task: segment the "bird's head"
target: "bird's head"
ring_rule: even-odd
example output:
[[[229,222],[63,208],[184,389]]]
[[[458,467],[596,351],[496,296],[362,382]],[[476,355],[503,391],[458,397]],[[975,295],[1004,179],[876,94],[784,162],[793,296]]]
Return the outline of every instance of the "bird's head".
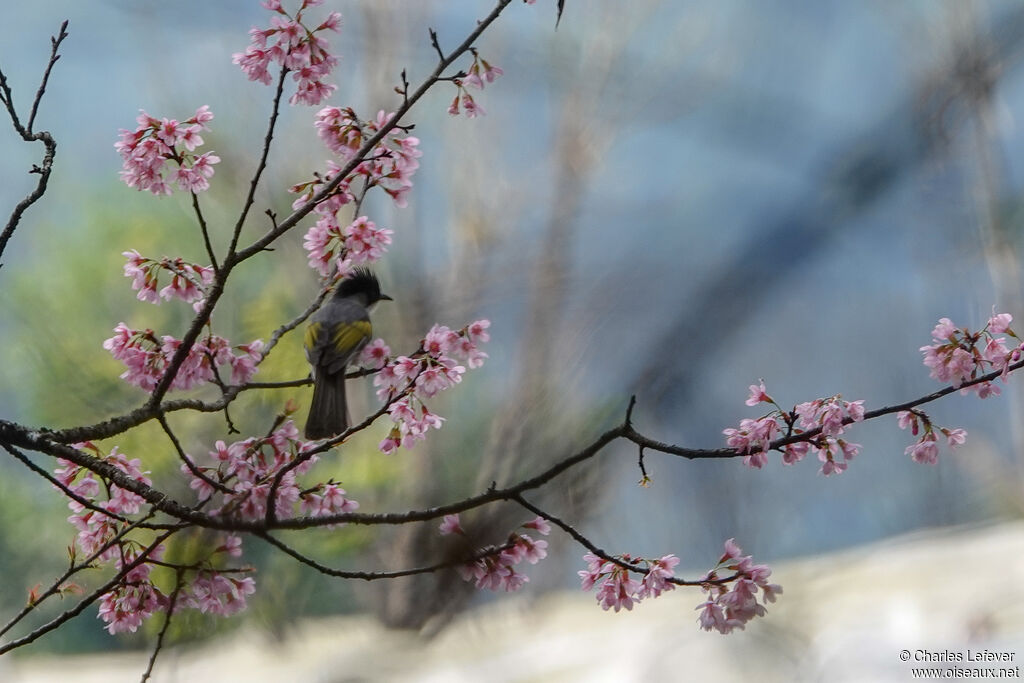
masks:
[[[334,296],[338,298],[354,298],[368,308],[382,300],[391,301],[392,297],[381,293],[380,283],[376,277],[368,268],[358,268],[352,272],[350,276],[341,281],[337,287]]]

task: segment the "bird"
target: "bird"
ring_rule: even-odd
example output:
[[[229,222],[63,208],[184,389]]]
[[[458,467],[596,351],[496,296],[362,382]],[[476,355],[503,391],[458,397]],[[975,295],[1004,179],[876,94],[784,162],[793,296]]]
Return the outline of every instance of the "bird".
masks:
[[[345,389],[346,368],[358,355],[371,338],[372,330],[369,312],[377,302],[394,300],[381,292],[379,281],[370,270],[360,267],[339,283],[330,299],[311,319],[305,333],[304,344],[306,357],[311,366],[314,392],[305,427],[304,433],[306,440],[318,440],[333,437],[346,431],[348,423]]]

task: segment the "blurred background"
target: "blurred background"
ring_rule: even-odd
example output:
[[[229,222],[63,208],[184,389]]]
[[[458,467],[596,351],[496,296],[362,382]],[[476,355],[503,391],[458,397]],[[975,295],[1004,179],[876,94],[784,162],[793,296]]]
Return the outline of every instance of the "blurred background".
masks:
[[[396,235],[378,275],[397,303],[377,309],[374,328],[398,351],[409,352],[434,321],[456,327],[483,316],[493,321],[488,363],[430,407],[449,420],[427,443],[388,458],[375,451],[386,425],[322,463],[318,474],[337,478],[365,511],[406,510],[451,501],[535,473],[621,421],[630,395],[637,394],[636,426],[656,439],[693,447],[724,446],[721,430],[762,413],[742,403],[759,377],[782,406],[840,393],[873,409],[935,391],[919,352],[940,316],[977,329],[995,309],[1024,317],[1020,271],[1024,142],[1018,129],[1024,105],[1024,6],[1012,1],[659,1],[569,2],[557,32],[553,1],[512,5],[477,46],[505,75],[476,98],[489,115],[471,120],[446,115],[452,88],[434,89],[411,115],[424,153],[407,209],[371,195],[364,212]],[[137,110],[184,120],[205,103],[217,115],[205,140],[222,159],[203,207],[223,250],[257,159],[273,94],[230,63],[270,14],[254,2],[50,1],[5,6],[0,61],[22,109],[31,101],[58,25],[69,18],[70,30],[37,120],[60,144],[48,196],[29,211],[4,254],[0,280],[0,417],[55,428],[94,422],[141,404],[144,395],[116,378],[122,369],[100,345],[118,322],[178,335],[192,316],[187,306],[139,304],[121,272],[126,249],[206,262],[189,204],[183,196],[156,199],[123,186],[113,145],[119,128],[133,128]],[[1020,553],[1023,472],[1020,392],[1012,381],[998,398],[951,397],[926,409],[937,424],[968,429],[968,443],[932,467],[916,465],[902,451],[912,440],[891,417],[859,426],[849,436],[864,447],[846,473],[823,480],[814,461],[753,471],[736,462],[691,462],[650,452],[645,463],[653,485],[640,488],[635,448],[619,444],[534,498],[612,553],[677,554],[690,578],[712,566],[730,536],[758,561],[790,567],[783,603],[883,585],[933,596],[914,623],[941,623],[948,641],[919,643],[932,649],[1023,632],[1024,592],[1006,579],[1024,574]],[[447,626],[465,610],[504,610],[450,574],[366,586],[327,580],[251,539],[244,558],[260,569],[251,610],[231,620],[181,619],[170,634],[183,647],[241,627],[290,643],[310,620],[366,613],[365,628],[399,628],[443,644]],[[426,27],[437,28],[443,48],[454,47],[492,7],[480,0],[329,2],[321,11],[340,10],[345,27],[330,43],[341,59],[330,104],[351,105],[364,119],[395,107],[402,68],[415,85],[435,66]],[[72,533],[63,499],[14,461],[0,461],[0,606],[7,615],[64,567]],[[238,344],[262,337],[306,307],[319,286],[300,245],[308,222],[240,270],[214,318],[215,330]],[[389,530],[346,529],[299,534],[287,540],[331,566],[366,569],[420,565],[449,553],[432,524]],[[307,179],[329,158],[311,127],[316,108],[288,107],[243,240],[264,234],[267,207],[287,215],[290,185]],[[733,640],[696,632],[697,591],[667,595],[666,626],[708,645],[693,656],[704,660],[728,651],[806,652],[800,618],[781,606]],[[889,537],[943,528],[946,555],[922,555],[906,587],[881,576],[827,578]],[[93,609],[18,655],[22,658],[145,647],[160,626],[155,621],[134,637],[107,637]],[[517,602],[523,611],[577,585],[583,550],[558,535]],[[103,444],[143,459],[158,484],[186,499],[173,452],[157,427]],[[26,171],[40,154],[0,124],[0,206],[12,207],[35,183]],[[246,393],[231,412],[243,434],[263,431],[289,398],[308,405],[308,388]],[[222,416],[176,414],[171,419],[189,453],[201,456],[228,433]],[[975,596],[965,612],[930,612],[954,591],[955,580],[988,568],[1001,585]],[[256,378],[297,379],[308,373],[298,338],[285,338]],[[519,510],[497,508],[463,519],[482,543],[497,541],[524,518]],[[821,662],[780,656],[780,669],[816,681]],[[370,381],[350,384],[356,415],[377,407]],[[914,632],[905,616],[881,616],[898,642]],[[603,617],[587,595],[570,602]],[[843,632],[838,609],[827,627]]]

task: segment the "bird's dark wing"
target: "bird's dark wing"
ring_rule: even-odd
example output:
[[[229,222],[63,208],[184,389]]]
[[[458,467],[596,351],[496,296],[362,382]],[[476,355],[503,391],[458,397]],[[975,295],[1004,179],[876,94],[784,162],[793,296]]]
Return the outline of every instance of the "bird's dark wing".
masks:
[[[332,374],[340,371],[354,358],[370,339],[372,332],[372,327],[365,308],[348,302],[332,302],[315,317],[306,330],[304,343],[307,359],[313,367],[315,373],[321,372]]]

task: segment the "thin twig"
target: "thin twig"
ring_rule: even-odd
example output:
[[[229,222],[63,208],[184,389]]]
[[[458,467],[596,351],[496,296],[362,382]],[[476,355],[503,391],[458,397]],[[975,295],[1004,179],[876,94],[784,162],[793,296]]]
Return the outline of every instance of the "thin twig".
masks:
[[[57,37],[51,37],[51,55],[39,87],[34,98],[27,126],[27,130],[31,135],[39,105],[44,94],[53,67],[60,58],[58,53],[60,45],[64,39],[68,37],[67,28],[69,23],[66,19],[61,25]]]
[[[520,494],[509,498],[526,509],[561,528],[567,534],[597,557],[631,571],[645,575],[649,573],[649,569],[613,556],[598,547],[570,524],[528,502]],[[698,586],[708,584],[722,584],[732,582],[738,575],[719,579],[686,580],[671,577],[666,580],[679,586]]]
[[[58,50],[61,43],[68,35],[66,31],[69,22],[63,21],[57,37],[51,37],[51,56],[33,102],[27,128],[23,127],[17,114],[13,99],[13,95],[4,73],[0,69],[0,100],[4,103],[16,132],[26,142],[42,142],[46,149],[40,166],[33,166],[30,172],[38,174],[39,179],[35,188],[15,206],[4,229],[0,234],[0,257],[26,210],[42,197],[46,191],[56,152],[57,145],[51,134],[45,131],[34,133],[33,128],[36,114],[53,66],[59,58]]]
[[[188,469],[192,475],[198,478],[215,490],[225,493],[231,493],[233,490],[227,487],[206,475],[192,460],[184,451],[179,440],[172,430],[165,416],[159,415],[158,420],[165,433],[172,443],[179,458]]]
[[[370,581],[384,579],[390,579],[420,574],[431,573],[473,562],[486,557],[498,554],[513,547],[516,543],[508,542],[499,546],[491,546],[480,550],[456,560],[450,560],[431,565],[401,570],[385,571],[358,571],[333,569],[316,561],[301,553],[274,537],[266,533],[255,535],[298,561],[312,568],[321,573],[332,577]]]
[[[276,329],[272,334],[270,339],[262,351],[261,363],[284,335],[293,330],[299,326],[321,307],[326,298],[333,290],[325,286],[318,294],[314,300],[300,315]]]
[[[283,92],[286,75],[290,70],[286,67],[282,67],[276,89],[267,130],[259,163],[250,183],[250,187],[238,219],[234,227],[228,253],[228,259],[232,258],[235,252],[241,232],[249,211],[254,203],[255,193],[262,175],[266,167],[277,121],[280,111],[280,103]]]
[[[165,635],[170,625],[179,594],[184,584],[183,570],[179,569],[176,573],[175,586],[169,598],[169,603],[166,609],[164,622],[158,635],[154,649],[149,659],[147,667],[140,680],[141,683],[145,683],[150,677],[158,655],[162,648]]]
[[[192,205],[200,227],[205,247],[215,275],[219,270],[219,265],[211,242],[207,223],[203,214],[199,203],[198,196],[195,192],[191,192]]]

